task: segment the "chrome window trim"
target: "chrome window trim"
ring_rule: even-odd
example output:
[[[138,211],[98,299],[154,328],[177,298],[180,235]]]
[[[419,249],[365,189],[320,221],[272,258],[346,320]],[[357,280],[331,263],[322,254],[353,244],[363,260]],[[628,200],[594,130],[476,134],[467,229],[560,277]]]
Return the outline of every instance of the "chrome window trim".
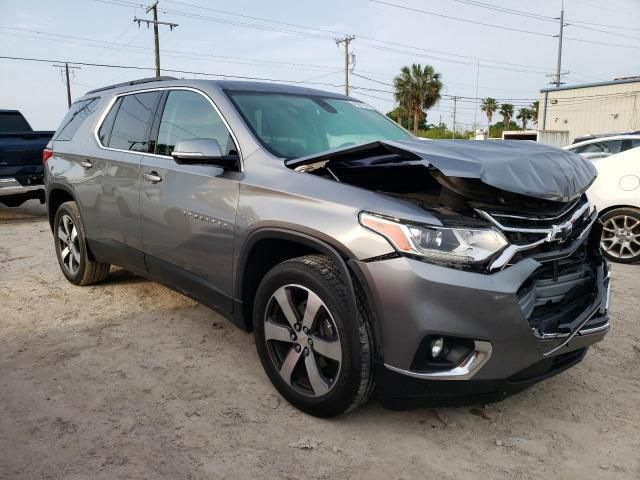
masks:
[[[486,363],[490,358],[492,354],[492,346],[490,342],[474,340],[474,351],[468,356],[457,366],[449,370],[434,372],[417,372],[398,368],[385,363],[385,367],[390,370],[401,374],[420,379],[441,380],[467,380],[473,377]]]
[[[100,142],[98,132],[108,114],[117,100],[122,97],[135,94],[159,91],[170,91],[174,90],[183,91],[191,91],[204,97],[211,105],[222,120],[230,134],[237,148],[238,147],[240,172],[243,172],[244,168],[242,152],[240,144],[236,136],[225,117],[217,106],[209,96],[204,92],[198,89],[192,87],[172,86],[167,86],[129,91],[114,95],[109,102],[107,106],[101,114],[94,129],[94,137],[99,147],[104,150],[114,151],[155,157],[160,158],[174,160],[171,156],[113,148],[105,146]]]

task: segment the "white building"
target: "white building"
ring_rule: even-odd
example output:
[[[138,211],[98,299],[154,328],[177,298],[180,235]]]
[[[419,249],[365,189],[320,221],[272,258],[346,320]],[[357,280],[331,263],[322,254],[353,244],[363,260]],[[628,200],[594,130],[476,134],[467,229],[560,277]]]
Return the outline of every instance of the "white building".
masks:
[[[640,130],[640,76],[617,79],[612,81],[543,89],[540,93],[538,129],[551,136],[561,136],[569,139],[569,143],[578,136]]]

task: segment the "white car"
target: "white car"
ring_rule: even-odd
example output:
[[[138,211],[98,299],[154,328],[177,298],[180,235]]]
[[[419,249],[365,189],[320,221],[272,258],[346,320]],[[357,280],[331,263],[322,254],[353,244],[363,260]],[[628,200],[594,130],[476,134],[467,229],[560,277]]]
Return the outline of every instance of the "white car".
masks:
[[[598,171],[598,177],[587,193],[592,203],[597,207],[603,226],[601,245],[604,255],[612,261],[624,263],[634,263],[640,261],[640,146],[617,154],[591,160]]]
[[[579,154],[585,158],[594,159],[606,157],[620,153],[635,148],[640,147],[640,134],[621,134],[594,138],[575,143],[562,148]]]

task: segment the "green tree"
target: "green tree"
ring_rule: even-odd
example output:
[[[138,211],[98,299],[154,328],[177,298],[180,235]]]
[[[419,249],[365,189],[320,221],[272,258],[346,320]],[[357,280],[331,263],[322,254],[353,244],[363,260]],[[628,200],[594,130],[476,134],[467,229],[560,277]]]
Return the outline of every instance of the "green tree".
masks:
[[[483,98],[481,106],[481,111],[485,112],[488,120],[488,125],[491,125],[492,119],[494,114],[498,108],[498,104],[495,98],[488,97],[484,99]]]
[[[409,129],[409,120],[408,115],[406,111],[403,107],[399,106],[390,111],[386,115],[390,118],[395,121],[402,126]]]
[[[519,109],[518,114],[516,118],[522,122],[522,130],[526,130],[527,126],[527,122],[532,119],[533,115],[533,111],[528,108],[524,107]]]
[[[504,103],[500,105],[499,113],[503,118],[503,124],[506,128],[508,130],[511,124],[511,120],[513,116],[514,112],[514,106],[508,103]]]
[[[401,69],[400,75],[396,76],[394,80],[395,98],[401,108],[408,113],[413,120],[412,125],[414,134],[417,134],[418,130],[424,111],[434,106],[440,98],[440,92],[442,88],[441,74],[436,72],[432,66],[428,65],[413,64],[411,67],[406,66]]]
[[[531,105],[532,116],[532,120],[536,126],[538,125],[539,109],[539,101],[533,101]]]
[[[520,127],[514,122],[510,120],[509,128],[505,128],[502,120],[491,125],[489,133],[490,133],[489,138],[501,138],[504,130],[516,130]]]

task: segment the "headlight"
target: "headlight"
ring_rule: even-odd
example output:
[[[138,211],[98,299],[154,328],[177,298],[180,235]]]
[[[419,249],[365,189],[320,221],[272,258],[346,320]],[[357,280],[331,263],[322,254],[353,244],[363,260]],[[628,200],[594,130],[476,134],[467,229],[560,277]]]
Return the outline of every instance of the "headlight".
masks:
[[[418,225],[403,223],[379,216],[363,212],[359,216],[361,224],[385,237],[400,252],[421,256],[436,263],[456,263],[465,264],[482,262],[498,252],[508,245],[508,242],[500,232],[492,228],[454,228]]]

